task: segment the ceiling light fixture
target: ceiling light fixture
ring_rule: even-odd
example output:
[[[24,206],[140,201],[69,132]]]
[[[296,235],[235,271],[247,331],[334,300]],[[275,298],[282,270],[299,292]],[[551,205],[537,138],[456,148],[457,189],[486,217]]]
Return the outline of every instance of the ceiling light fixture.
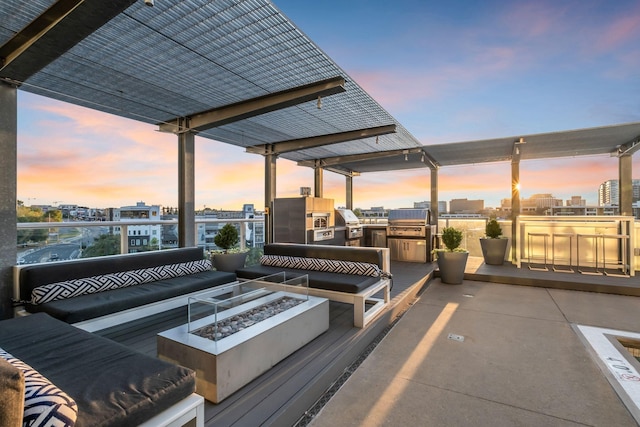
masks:
[[[321,96],[318,96],[317,101],[317,108],[320,109],[322,108],[322,103]]]
[[[376,136],[376,138],[375,143],[378,144],[379,144],[379,136]]]

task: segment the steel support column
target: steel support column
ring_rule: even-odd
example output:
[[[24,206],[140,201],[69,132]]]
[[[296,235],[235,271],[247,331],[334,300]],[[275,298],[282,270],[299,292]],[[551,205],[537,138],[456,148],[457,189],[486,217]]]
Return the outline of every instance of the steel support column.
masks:
[[[520,216],[521,206],[520,185],[519,172],[520,154],[519,149],[514,145],[514,152],[511,163],[511,174],[512,182],[511,187],[512,229],[511,248],[512,258],[512,262],[516,262],[518,260],[517,255],[517,246],[519,243],[517,225],[517,218]]]
[[[353,176],[351,175],[346,175],[346,180],[345,184],[346,190],[346,208],[350,210],[353,210]]]
[[[619,157],[619,201],[620,215],[627,216],[633,216],[633,211],[632,207],[633,201],[632,174],[632,155],[623,155]]]
[[[276,171],[277,173],[276,165],[277,155],[272,152],[268,152],[264,155],[265,159],[265,180],[264,184],[265,192],[265,201],[264,222],[265,230],[264,234],[265,238],[265,243],[270,243],[274,242],[273,227],[273,204],[276,194]]]
[[[323,169],[320,165],[320,163],[318,160],[314,169],[314,196],[319,198],[323,198]]]
[[[0,318],[4,319],[13,317],[11,298],[13,294],[13,266],[16,262],[17,256],[17,230],[16,226],[17,180],[17,88],[0,82],[0,151],[2,155],[0,159],[0,234],[2,238],[0,242]]]
[[[178,169],[178,197],[179,221],[178,225],[179,243],[179,247],[187,247],[196,246],[195,211],[195,150],[194,146],[195,134],[189,131],[185,131],[178,134],[178,141],[179,149],[178,158],[179,162]],[[183,119],[182,128],[187,130],[189,127],[188,119]]]
[[[438,231],[438,221],[439,213],[438,186],[438,168],[431,168],[430,180],[431,192],[430,200],[431,218],[431,225],[436,225],[436,234]]]

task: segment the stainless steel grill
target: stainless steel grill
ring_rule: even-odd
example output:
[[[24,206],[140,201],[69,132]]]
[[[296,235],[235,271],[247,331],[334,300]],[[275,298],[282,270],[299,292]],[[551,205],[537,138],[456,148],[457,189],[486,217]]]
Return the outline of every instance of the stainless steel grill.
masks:
[[[425,262],[430,261],[430,242],[431,238],[430,213],[429,209],[398,209],[389,211],[387,231],[387,240],[392,260],[415,262]]]
[[[395,210],[390,210],[388,218],[387,236],[392,237],[396,236],[401,237],[427,237],[427,227],[430,221],[430,211],[427,209],[399,209]]]
[[[363,236],[363,228],[355,214],[350,209],[336,209],[335,223],[336,227],[345,227],[345,244],[349,246],[360,246],[360,240]]]

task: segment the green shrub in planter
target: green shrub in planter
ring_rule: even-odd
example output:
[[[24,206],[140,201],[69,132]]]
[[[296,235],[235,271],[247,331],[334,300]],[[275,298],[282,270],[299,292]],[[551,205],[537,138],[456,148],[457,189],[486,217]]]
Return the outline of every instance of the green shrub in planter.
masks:
[[[492,219],[487,222],[485,232],[487,238],[480,238],[480,243],[485,264],[490,265],[503,265],[506,254],[508,243],[508,239],[502,238],[502,230],[497,220]]]
[[[230,223],[227,223],[221,228],[214,238],[215,245],[227,252],[238,244],[239,240],[239,235],[238,231],[235,226]]]
[[[248,250],[241,250],[236,246],[239,242],[239,235],[238,231],[234,225],[228,223],[222,227],[214,238],[214,243],[222,250],[217,250],[211,251],[212,262],[215,269],[219,271],[235,272],[238,269],[244,267],[248,254]]]
[[[445,249],[437,249],[433,251],[437,256],[438,270],[442,283],[457,284],[462,283],[464,276],[464,272],[469,254],[467,250],[460,247],[463,237],[462,231],[452,227],[447,227],[442,230],[441,236]]]
[[[494,239],[500,237],[502,234],[502,230],[500,225],[497,221],[496,219],[491,219],[487,222],[486,226],[485,233],[488,238],[490,238]]]
[[[462,241],[463,237],[462,231],[459,230],[453,227],[447,227],[442,230],[442,241],[448,251],[453,252],[465,252],[465,249],[459,247]]]

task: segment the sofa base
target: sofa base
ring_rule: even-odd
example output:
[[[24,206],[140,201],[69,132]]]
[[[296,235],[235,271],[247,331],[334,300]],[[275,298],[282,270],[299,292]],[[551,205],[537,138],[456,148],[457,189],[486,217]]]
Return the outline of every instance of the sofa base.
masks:
[[[94,332],[131,321],[136,320],[173,309],[188,305],[188,298],[201,294],[206,291],[200,290],[191,293],[168,299],[129,309],[81,322],[73,323],[74,326],[89,332]],[[238,282],[233,282],[215,287],[221,292]]]
[[[390,303],[390,280],[386,279],[382,279],[377,283],[358,293],[348,293],[309,287],[300,288],[299,286],[278,284],[278,287],[289,292],[326,298],[332,301],[345,303],[353,305],[354,309],[354,326],[360,328],[364,328],[376,318]],[[380,292],[384,292],[382,298],[375,298],[372,296]],[[249,280],[239,278],[240,281]]]
[[[195,420],[195,427],[204,427],[204,398],[195,393],[167,409],[154,417],[139,425],[139,427],[181,427],[194,420]]]

